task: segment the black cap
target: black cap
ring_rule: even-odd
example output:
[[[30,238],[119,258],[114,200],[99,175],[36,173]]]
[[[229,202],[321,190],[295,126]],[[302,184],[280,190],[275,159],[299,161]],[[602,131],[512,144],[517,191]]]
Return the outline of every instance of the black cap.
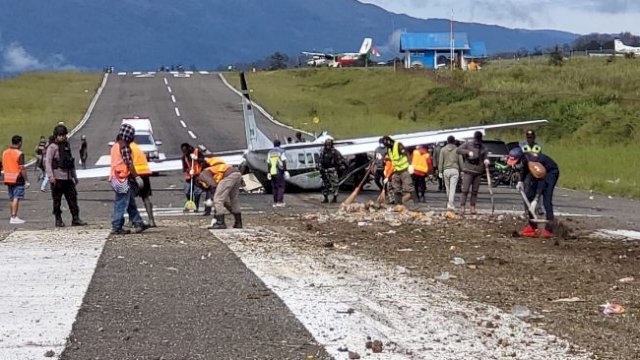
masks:
[[[67,128],[63,125],[58,125],[54,128],[53,133],[53,135],[57,136],[66,135],[68,134],[68,132]]]

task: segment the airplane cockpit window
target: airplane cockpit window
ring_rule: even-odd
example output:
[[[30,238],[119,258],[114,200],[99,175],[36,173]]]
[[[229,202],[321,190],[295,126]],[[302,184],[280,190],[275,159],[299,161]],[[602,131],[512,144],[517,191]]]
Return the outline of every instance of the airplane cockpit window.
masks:
[[[306,165],[306,158],[304,153],[299,153],[298,156],[298,163],[301,165]]]

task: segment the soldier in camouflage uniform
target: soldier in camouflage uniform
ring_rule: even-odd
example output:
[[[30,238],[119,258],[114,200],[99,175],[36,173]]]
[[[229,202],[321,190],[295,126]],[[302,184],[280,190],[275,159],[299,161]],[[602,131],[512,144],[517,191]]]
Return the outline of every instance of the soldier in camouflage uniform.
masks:
[[[339,181],[339,176],[338,171],[344,168],[344,159],[338,150],[333,147],[333,140],[329,139],[325,141],[323,149],[321,150],[319,168],[323,184],[322,194],[324,195],[323,203],[329,203],[328,195],[333,195],[331,202],[336,204],[339,187],[338,185]]]

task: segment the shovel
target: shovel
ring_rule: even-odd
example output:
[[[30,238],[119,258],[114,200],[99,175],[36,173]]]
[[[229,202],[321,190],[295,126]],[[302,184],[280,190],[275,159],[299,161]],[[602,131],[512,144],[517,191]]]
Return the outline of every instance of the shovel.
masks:
[[[190,199],[185,202],[184,209],[186,211],[192,211],[196,210],[196,205],[194,201],[193,200],[193,195],[194,191],[193,189],[194,183],[194,179],[193,181],[194,176],[191,176],[190,183]],[[195,160],[193,158],[191,161],[191,169],[193,169]]]
[[[494,215],[495,209],[494,196],[492,188],[491,175],[490,177],[489,167],[487,166],[485,166],[488,187],[490,195],[492,209],[491,210],[491,215]]]
[[[545,219],[539,219],[537,216],[535,209],[531,209],[531,204],[527,198],[526,193],[522,190],[519,191],[528,210],[528,211],[532,217],[531,216],[531,221],[537,223],[545,223],[548,221]]]

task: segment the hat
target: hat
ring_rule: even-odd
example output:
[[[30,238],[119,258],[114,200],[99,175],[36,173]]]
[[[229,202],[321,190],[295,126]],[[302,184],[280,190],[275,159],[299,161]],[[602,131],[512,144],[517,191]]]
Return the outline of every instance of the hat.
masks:
[[[535,137],[535,132],[532,130],[527,130],[526,133],[526,137]]]
[[[67,129],[64,125],[58,125],[54,128],[53,133],[53,135],[58,136],[63,136],[68,134],[68,130]]]

